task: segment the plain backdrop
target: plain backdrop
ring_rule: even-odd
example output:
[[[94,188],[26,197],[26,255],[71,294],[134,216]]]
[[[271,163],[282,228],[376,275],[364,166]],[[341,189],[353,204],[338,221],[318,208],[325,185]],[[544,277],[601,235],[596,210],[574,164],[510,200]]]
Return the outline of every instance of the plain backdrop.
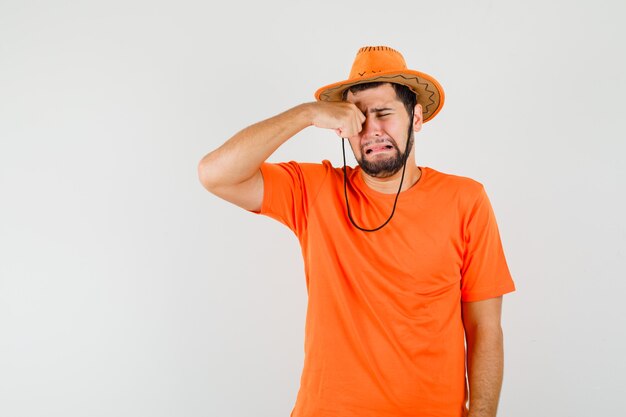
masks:
[[[302,365],[306,292],[303,265],[297,239],[285,226],[269,218],[251,214],[204,191],[197,178],[197,162],[243,127],[312,99],[315,89],[346,78],[357,50],[364,45],[387,45],[402,51],[409,67],[431,74],[441,82],[447,95],[443,111],[417,134],[417,164],[482,181],[495,210],[507,259],[518,290],[503,299],[506,366],[499,416],[623,417],[626,387],[626,272],[625,75],[626,4],[622,1],[535,0],[519,1],[247,1],[0,1],[0,416],[153,416],[288,417],[294,404]],[[308,128],[282,146],[269,161],[341,161],[341,142],[332,131]]]

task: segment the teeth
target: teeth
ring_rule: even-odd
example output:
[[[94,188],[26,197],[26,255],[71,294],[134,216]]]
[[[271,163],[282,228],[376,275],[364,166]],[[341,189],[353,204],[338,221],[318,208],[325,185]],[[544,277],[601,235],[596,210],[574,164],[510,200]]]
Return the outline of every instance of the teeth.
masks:
[[[374,148],[377,148],[382,146],[387,149],[393,149],[393,146],[387,142],[388,143],[382,142],[384,143],[379,143],[372,145],[367,149],[366,149],[365,153],[368,154],[372,153]]]

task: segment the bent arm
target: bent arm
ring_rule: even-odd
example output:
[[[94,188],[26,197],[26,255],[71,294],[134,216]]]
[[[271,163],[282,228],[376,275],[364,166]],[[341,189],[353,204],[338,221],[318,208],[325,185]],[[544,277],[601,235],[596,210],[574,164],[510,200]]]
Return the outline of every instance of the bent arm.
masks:
[[[467,355],[469,388],[470,394],[469,417],[495,417],[497,409],[503,376],[503,336],[500,322],[501,314],[502,296],[486,300],[473,302],[463,302],[462,306],[467,345]]]
[[[286,141],[305,128],[312,125],[323,128],[333,129],[347,135],[354,134],[361,130],[365,117],[354,104],[342,102],[313,102],[299,105],[273,117],[250,126],[240,131],[218,148],[203,157],[198,166],[198,174],[201,182],[206,189],[221,198],[248,210],[260,211],[263,199],[264,185],[260,168],[263,162],[279,147]]]
[[[281,145],[300,131],[311,124],[310,106],[303,103],[280,114],[245,128],[236,134],[217,149],[204,156],[198,165],[198,173],[200,181],[205,189],[217,196],[247,210],[260,212],[262,206],[264,191],[264,183],[260,168],[261,164]]]
[[[222,187],[235,185],[245,182],[257,174],[262,163],[279,147],[290,138],[312,124],[308,104],[302,104],[270,118],[247,127],[236,134],[222,145],[202,158],[198,166],[198,174],[201,182],[206,189],[210,191]]]

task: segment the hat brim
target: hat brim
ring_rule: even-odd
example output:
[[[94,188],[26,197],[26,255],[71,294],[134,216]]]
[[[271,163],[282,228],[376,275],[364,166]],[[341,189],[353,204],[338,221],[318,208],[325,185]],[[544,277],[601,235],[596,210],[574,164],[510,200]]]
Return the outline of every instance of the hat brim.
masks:
[[[445,97],[442,87],[433,77],[421,72],[410,70],[397,71],[380,72],[367,77],[343,81],[335,83],[322,87],[316,91],[315,98],[319,101],[342,101],[342,95],[345,90],[354,85],[373,82],[387,82],[405,85],[412,89],[417,95],[417,103],[421,105],[424,123],[433,118],[441,109],[443,105]]]

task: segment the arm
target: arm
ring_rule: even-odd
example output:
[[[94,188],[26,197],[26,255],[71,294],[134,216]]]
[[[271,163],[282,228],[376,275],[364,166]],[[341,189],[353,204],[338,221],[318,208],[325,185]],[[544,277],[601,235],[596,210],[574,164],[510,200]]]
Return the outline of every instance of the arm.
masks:
[[[282,144],[306,127],[313,125],[318,127],[334,129],[343,133],[353,135],[360,130],[365,117],[354,104],[343,102],[314,102],[299,105],[273,117],[250,126],[239,132],[218,148],[205,156],[198,165],[198,174],[201,182],[207,190],[222,198],[249,210],[260,210],[263,197],[263,180],[260,170],[261,164]]]
[[[498,403],[503,375],[503,337],[500,322],[501,314],[502,296],[481,301],[462,303],[463,321],[466,335],[469,390],[470,394],[469,417],[496,417]]]

